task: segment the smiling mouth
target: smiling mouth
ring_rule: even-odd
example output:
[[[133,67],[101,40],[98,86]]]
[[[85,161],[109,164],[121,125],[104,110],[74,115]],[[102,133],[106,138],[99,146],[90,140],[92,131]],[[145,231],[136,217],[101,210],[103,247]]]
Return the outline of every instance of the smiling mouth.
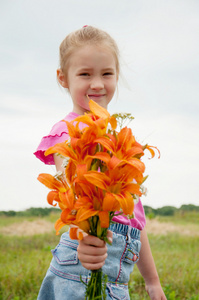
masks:
[[[92,94],[87,96],[92,99],[92,97],[95,98],[99,98],[105,96],[105,94]]]

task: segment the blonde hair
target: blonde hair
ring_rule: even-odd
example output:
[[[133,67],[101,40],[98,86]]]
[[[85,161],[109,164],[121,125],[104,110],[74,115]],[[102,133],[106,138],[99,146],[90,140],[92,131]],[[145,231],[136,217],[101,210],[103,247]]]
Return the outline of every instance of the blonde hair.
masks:
[[[84,26],[84,27],[71,33],[68,35],[66,37],[62,42],[59,49],[60,50],[59,54],[60,58],[60,67],[62,71],[62,72],[66,74],[69,61],[71,54],[78,48],[88,45],[104,46],[108,48],[112,53],[115,59],[116,65],[116,69],[119,76],[120,67],[119,60],[119,50],[117,45],[113,38],[107,33],[104,31],[99,29],[92,26]]]

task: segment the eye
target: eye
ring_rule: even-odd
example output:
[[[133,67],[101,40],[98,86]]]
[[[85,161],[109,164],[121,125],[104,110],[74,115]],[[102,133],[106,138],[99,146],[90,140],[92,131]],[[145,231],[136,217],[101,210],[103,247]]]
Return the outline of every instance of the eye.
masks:
[[[89,76],[91,74],[84,72],[86,73],[80,73],[79,76]]]
[[[111,72],[106,72],[102,75],[105,76],[110,76],[114,74]]]

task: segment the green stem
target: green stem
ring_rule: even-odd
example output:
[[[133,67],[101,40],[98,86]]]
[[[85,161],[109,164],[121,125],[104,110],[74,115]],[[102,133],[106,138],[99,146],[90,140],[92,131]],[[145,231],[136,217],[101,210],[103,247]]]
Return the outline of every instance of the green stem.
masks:
[[[107,275],[103,275],[102,269],[98,269],[100,270],[95,270],[91,271],[91,277],[89,281],[86,285],[85,300],[106,300],[106,291]],[[94,216],[90,218],[89,217],[90,229],[90,235],[96,236],[101,239],[108,243],[109,243],[108,239],[107,238],[107,232],[108,228],[101,228],[100,219],[99,221],[99,216]],[[114,215],[114,212],[110,212],[109,217],[109,221],[110,223]]]
[[[105,276],[103,276],[102,269],[98,269],[100,270],[93,270],[91,273],[91,277],[88,283],[86,290],[85,296],[85,300],[105,300],[106,298],[105,290],[106,288],[106,284],[107,280]]]

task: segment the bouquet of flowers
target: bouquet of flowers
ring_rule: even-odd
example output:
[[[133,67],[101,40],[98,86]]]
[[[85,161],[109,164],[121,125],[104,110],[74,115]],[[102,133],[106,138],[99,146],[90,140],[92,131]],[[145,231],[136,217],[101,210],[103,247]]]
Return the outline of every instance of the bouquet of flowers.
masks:
[[[122,121],[127,118],[133,119],[129,114],[124,115],[120,114],[111,116],[106,110],[91,100],[89,102],[90,112],[77,118],[71,122],[66,122],[70,138],[67,141],[57,144],[46,151],[45,155],[56,153],[64,157],[63,162],[64,172],[59,172],[54,176],[47,174],[40,174],[37,179],[51,190],[48,194],[47,199],[48,203],[54,206],[58,204],[62,211],[60,218],[56,221],[55,226],[57,234],[62,227],[66,225],[70,225],[70,230],[69,232],[71,239],[83,239],[83,232],[93,235],[107,242],[107,231],[112,219],[115,215],[122,214],[129,218],[133,218],[134,205],[137,200],[143,193],[143,187],[145,166],[141,159],[146,149],[150,151],[152,158],[155,154],[153,147],[148,145],[143,146],[136,141],[130,128],[126,127],[116,130],[119,122],[122,128]],[[104,288],[102,270],[91,272],[91,278],[87,286],[86,291],[85,299],[105,299],[105,292]],[[80,129],[79,123],[85,124],[84,128]]]

